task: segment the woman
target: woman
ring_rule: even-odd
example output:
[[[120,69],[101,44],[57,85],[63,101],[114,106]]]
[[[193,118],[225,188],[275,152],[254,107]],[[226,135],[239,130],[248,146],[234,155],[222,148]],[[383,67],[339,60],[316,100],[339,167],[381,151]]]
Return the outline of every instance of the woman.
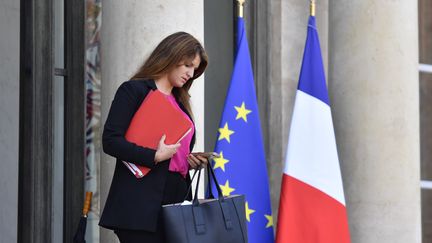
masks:
[[[188,170],[205,164],[207,160],[203,157],[190,154],[193,148],[195,137],[193,119],[188,92],[194,80],[204,72],[208,62],[206,52],[200,43],[190,34],[183,32],[178,32],[167,37],[158,45],[131,80],[123,83],[118,89],[111,106],[103,131],[103,151],[117,159],[109,194],[101,217],[99,225],[114,231],[122,243],[145,242],[163,242],[163,228],[161,220],[161,205],[182,202],[186,194],[190,181]],[[165,136],[162,137],[156,150],[139,146],[126,140],[125,133],[133,116],[148,93],[152,90],[163,93],[173,106],[180,110],[190,122],[192,130],[179,144],[165,144]],[[133,175],[121,161],[126,161],[151,168],[150,172],[142,178],[138,179]]]

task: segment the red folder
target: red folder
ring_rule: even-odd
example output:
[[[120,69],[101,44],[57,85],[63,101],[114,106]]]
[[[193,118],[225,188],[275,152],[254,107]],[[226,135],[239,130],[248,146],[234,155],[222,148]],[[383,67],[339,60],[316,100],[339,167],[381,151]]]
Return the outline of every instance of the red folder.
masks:
[[[165,134],[166,135],[165,144],[176,144],[188,134],[191,130],[191,123],[167,98],[164,94],[157,90],[149,93],[140,106],[133,117],[127,130],[125,136],[126,140],[143,147],[151,148],[156,150],[161,137]],[[137,178],[142,178],[151,170],[147,167],[128,162],[122,161]]]

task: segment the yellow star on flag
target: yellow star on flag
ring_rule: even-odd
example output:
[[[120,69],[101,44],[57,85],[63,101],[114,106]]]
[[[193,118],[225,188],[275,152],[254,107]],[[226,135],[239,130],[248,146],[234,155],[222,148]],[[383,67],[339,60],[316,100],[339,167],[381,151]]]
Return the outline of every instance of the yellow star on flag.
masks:
[[[223,151],[221,151],[219,155],[220,157],[212,159],[215,161],[215,164],[213,169],[220,168],[224,171],[225,171],[225,164],[229,162],[229,160],[225,159],[223,156]]]
[[[230,144],[230,135],[231,135],[235,132],[231,130],[230,131],[228,127],[228,123],[225,123],[224,127],[223,128],[219,128],[219,132],[220,134],[218,140],[226,139]]]
[[[254,210],[249,208],[248,203],[247,201],[245,204],[246,218],[249,223],[250,221],[250,215],[256,211]]]
[[[241,107],[234,106],[237,111],[236,121],[237,120],[241,118],[246,122],[247,122],[247,115],[253,111],[246,109],[245,104],[243,101]]]
[[[220,185],[220,188],[221,186],[223,196],[229,196],[235,189],[230,187],[229,185],[229,181],[227,180],[225,184],[226,185]]]
[[[266,224],[266,228],[272,227],[273,225],[273,219],[272,215],[264,215],[265,217],[268,221],[267,226]]]

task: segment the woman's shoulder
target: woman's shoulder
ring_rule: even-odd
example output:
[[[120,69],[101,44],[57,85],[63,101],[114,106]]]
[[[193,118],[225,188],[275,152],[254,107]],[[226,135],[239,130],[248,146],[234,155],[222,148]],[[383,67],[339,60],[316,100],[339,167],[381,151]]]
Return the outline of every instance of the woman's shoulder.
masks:
[[[128,102],[133,103],[137,105],[141,103],[145,97],[149,94],[150,91],[156,89],[156,86],[153,80],[127,80],[129,81],[124,81],[118,88],[116,92],[114,100],[115,98],[119,99],[124,100]]]
[[[150,90],[155,90],[156,88],[155,82],[152,80],[140,80],[134,79],[132,80],[125,81],[119,86],[118,91],[120,91],[123,93],[127,92],[126,93],[130,95],[139,97],[144,95],[145,96],[147,95]]]
[[[154,81],[150,79],[132,79],[122,83],[121,86],[123,86],[126,88],[131,88],[139,90],[143,90],[156,89],[156,85]]]

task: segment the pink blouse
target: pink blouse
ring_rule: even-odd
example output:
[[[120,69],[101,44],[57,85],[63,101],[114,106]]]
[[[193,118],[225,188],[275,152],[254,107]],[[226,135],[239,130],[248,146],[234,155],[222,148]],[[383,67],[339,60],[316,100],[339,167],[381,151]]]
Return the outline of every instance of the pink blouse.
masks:
[[[170,95],[166,95],[167,99],[172,103],[174,107],[178,109],[185,117],[190,123],[190,125],[192,129],[180,142],[181,145],[171,159],[169,167],[169,171],[175,172],[179,172],[185,178],[189,170],[189,164],[187,160],[187,157],[190,153],[190,145],[194,132],[194,127],[193,123],[187,114],[181,109],[176,101],[174,96]]]

